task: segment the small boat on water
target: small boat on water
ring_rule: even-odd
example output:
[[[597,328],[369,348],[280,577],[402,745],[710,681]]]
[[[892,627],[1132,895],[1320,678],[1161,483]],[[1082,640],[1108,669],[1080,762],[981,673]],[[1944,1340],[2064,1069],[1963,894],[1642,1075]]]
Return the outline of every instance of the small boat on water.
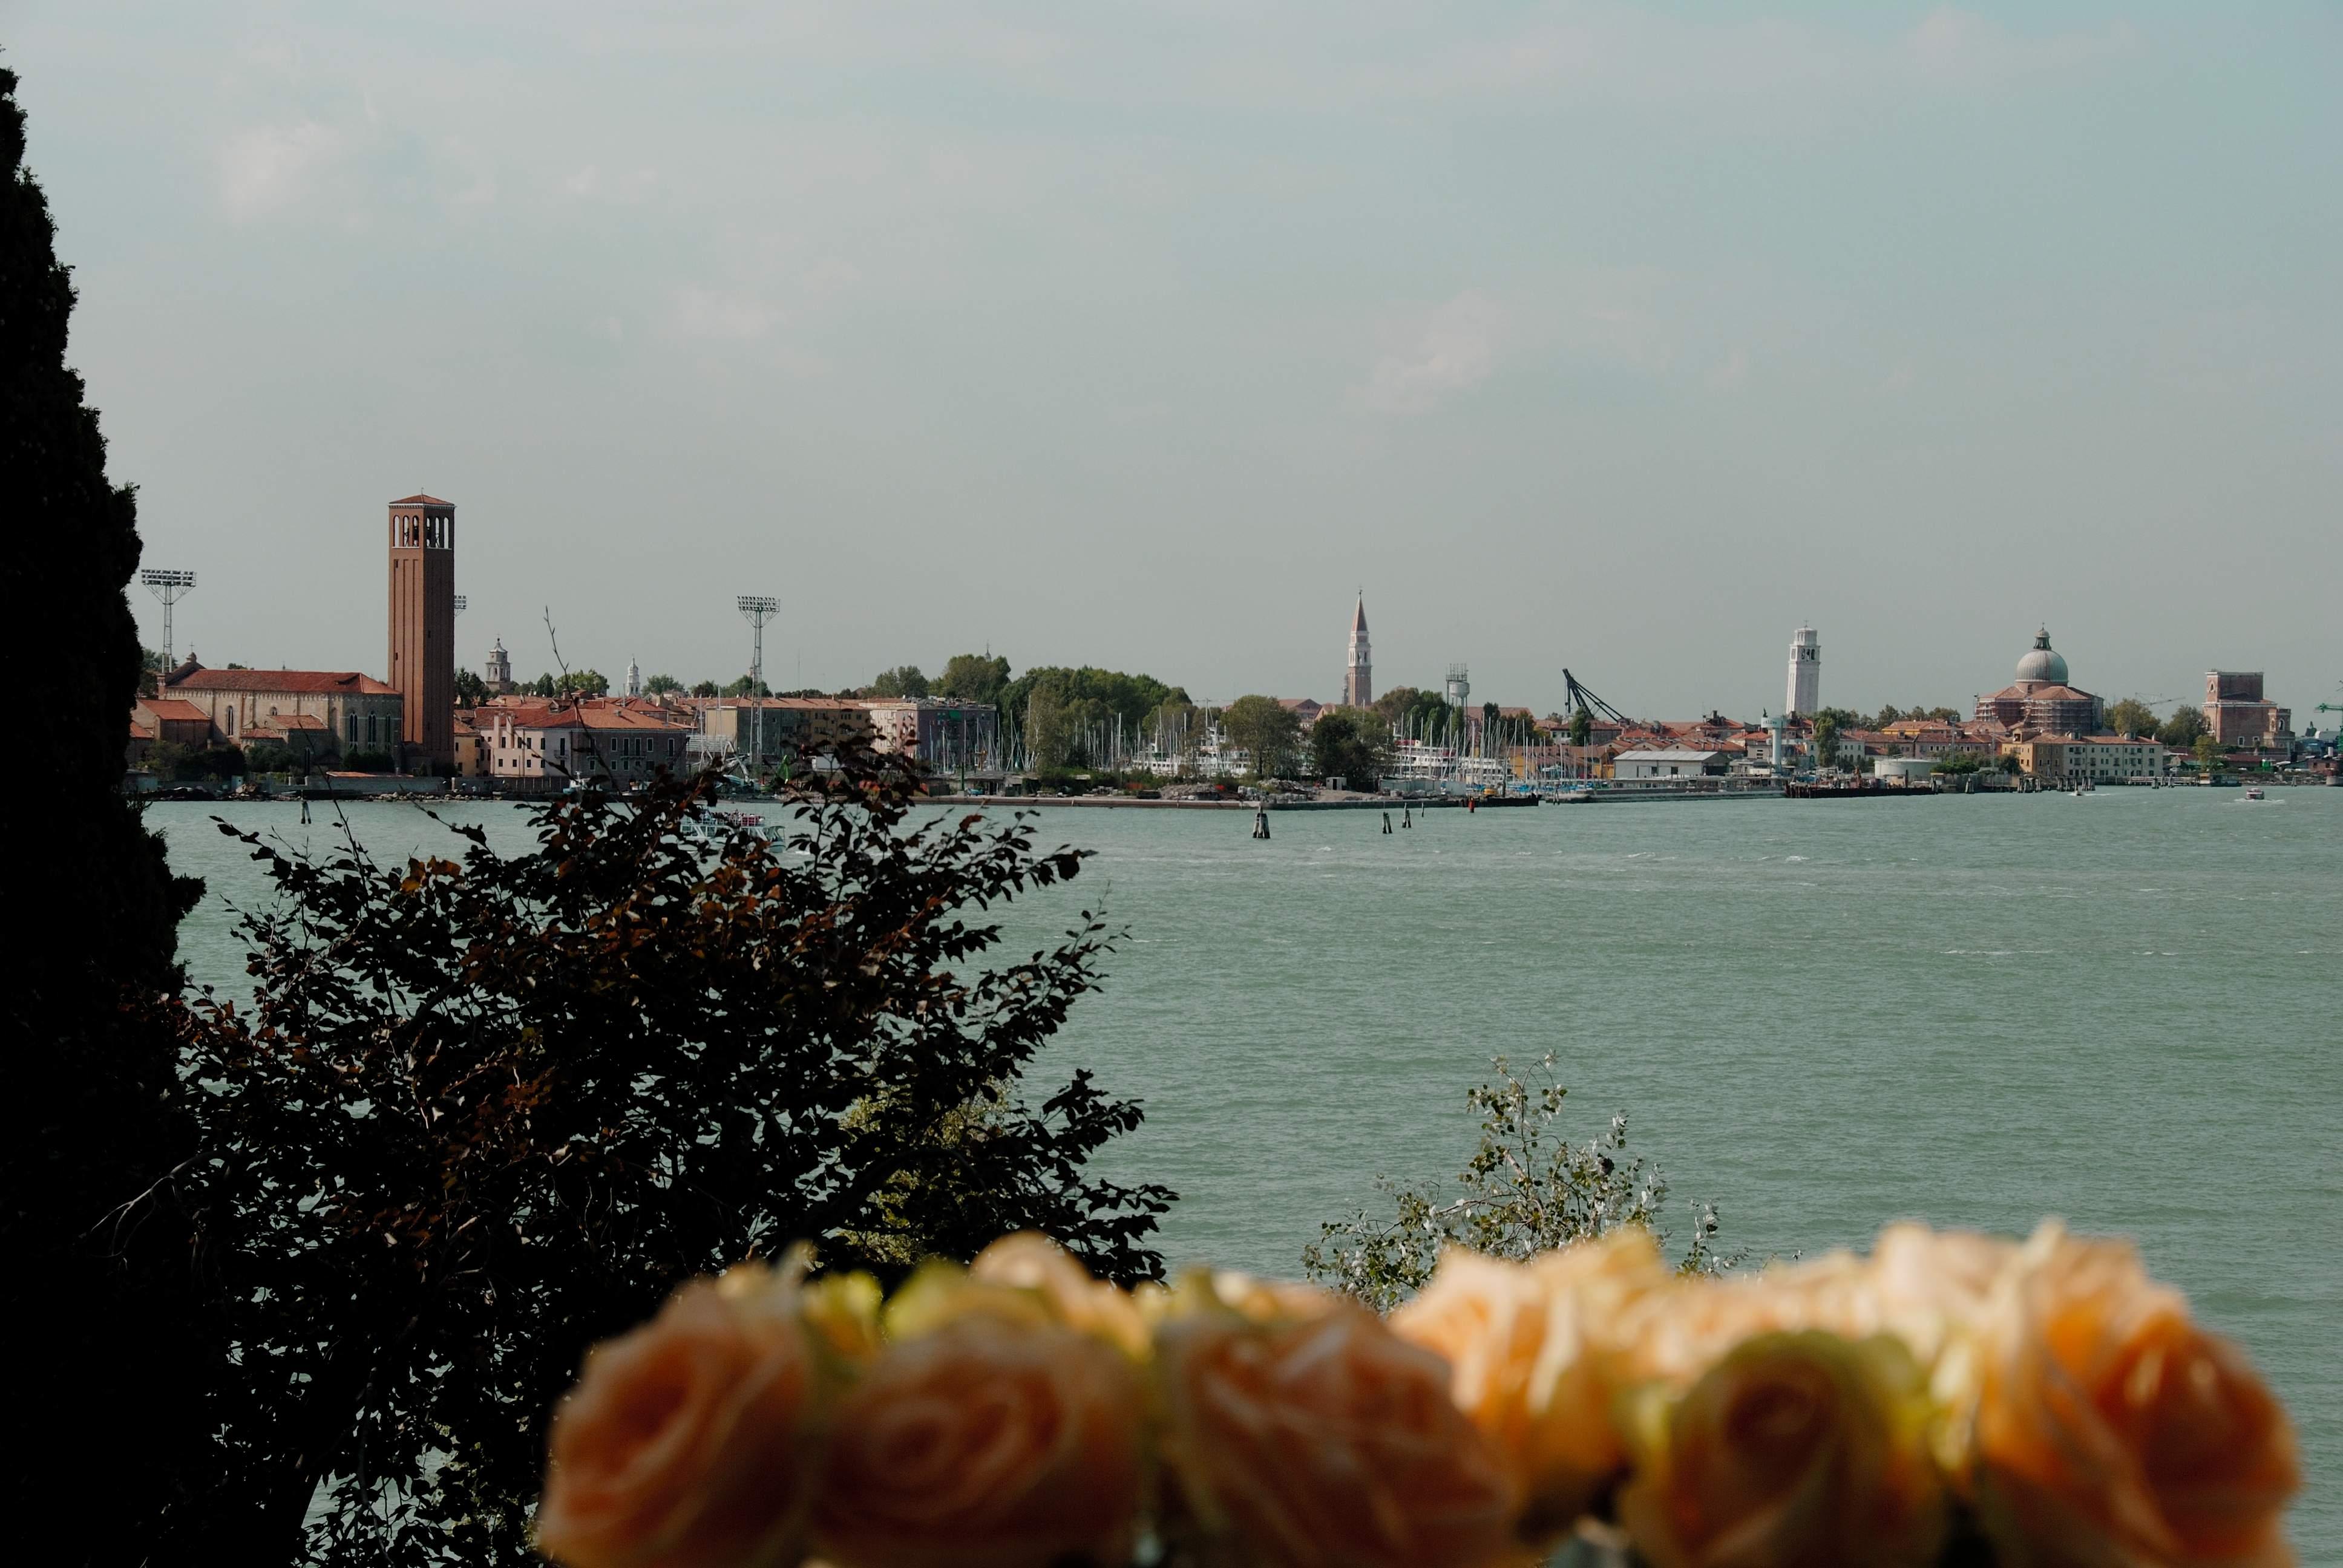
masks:
[[[2264,788],[2258,785],[2246,787],[2243,799],[2247,801],[2259,801],[2266,799]]]

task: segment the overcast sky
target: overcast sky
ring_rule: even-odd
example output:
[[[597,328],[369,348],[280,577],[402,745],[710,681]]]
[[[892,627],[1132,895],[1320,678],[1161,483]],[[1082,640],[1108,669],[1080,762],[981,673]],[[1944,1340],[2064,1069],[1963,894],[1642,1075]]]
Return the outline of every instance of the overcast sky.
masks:
[[[1789,631],[1820,628],[1826,703],[1958,703],[2001,685],[2043,621],[2082,685],[2107,696],[2194,697],[2208,666],[2267,669],[2280,701],[2334,700],[2343,676],[2343,10],[2330,5],[1733,7],[1512,4],[789,5],[63,4],[7,0],[0,30],[81,300],[71,347],[140,508],[149,563],[200,572],[177,628],[207,662],[384,669],[384,502],[420,488],[458,502],[463,663],[501,635],[524,677],[549,667],[548,606],[570,666],[729,678],[748,661],[736,593],[779,596],[766,660],[775,684],[836,686],[963,650],[1150,671],[1204,697],[1336,695],[1353,590],[1366,590],[1379,686],[1434,683],[1451,660],[1471,664],[1475,697],[1555,707],[1564,665],[1623,708],[1669,716],[1779,707]]]

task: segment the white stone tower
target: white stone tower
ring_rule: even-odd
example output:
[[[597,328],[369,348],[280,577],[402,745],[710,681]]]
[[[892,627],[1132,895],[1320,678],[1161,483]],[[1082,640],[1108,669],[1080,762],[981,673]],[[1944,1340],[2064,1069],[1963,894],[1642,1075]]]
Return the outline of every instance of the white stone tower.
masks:
[[[502,694],[509,692],[514,685],[509,656],[498,638],[486,661],[484,684],[491,693]]]
[[[1820,658],[1818,632],[1810,626],[1803,626],[1793,633],[1789,654],[1785,710],[1789,717],[1811,717],[1819,710],[1819,681]]]
[[[630,656],[625,677],[625,697],[634,699],[642,697],[643,678],[639,663]]]
[[[1356,606],[1349,639],[1346,673],[1342,684],[1342,705],[1364,709],[1372,705],[1373,699],[1369,634],[1363,609],[1363,595],[1362,590]]]

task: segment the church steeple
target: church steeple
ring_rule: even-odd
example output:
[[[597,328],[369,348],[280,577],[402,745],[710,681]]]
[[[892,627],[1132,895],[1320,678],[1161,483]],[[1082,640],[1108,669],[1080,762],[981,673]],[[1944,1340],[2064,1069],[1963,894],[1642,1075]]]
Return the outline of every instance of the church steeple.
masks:
[[[1362,588],[1355,608],[1350,633],[1346,672],[1342,684],[1342,705],[1362,709],[1371,706],[1373,701],[1370,642]]]

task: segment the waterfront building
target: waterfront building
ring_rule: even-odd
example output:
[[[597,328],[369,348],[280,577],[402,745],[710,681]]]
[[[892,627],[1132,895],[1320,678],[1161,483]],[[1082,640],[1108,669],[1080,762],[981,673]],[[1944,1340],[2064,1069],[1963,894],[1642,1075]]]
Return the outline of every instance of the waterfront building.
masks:
[[[1727,776],[1735,759],[1725,751],[1687,748],[1667,748],[1621,751],[1612,759],[1608,775],[1614,779],[1644,779]]]
[[[474,710],[488,776],[508,788],[525,791],[555,791],[577,780],[622,787],[648,782],[659,769],[679,770],[689,730],[647,707],[610,701],[554,702],[532,704],[500,704]]]
[[[1936,759],[1965,753],[1988,758],[1998,753],[2006,732],[1998,724],[1974,721],[1959,725],[1938,719],[1909,719],[1895,721],[1880,730],[1881,747],[1876,755]]]
[[[874,750],[906,754],[937,773],[1006,771],[999,743],[997,709],[990,703],[970,703],[941,699],[862,699]]]
[[[2038,733],[2074,736],[2092,734],[2101,727],[2104,705],[2098,697],[2070,685],[2067,661],[2052,648],[2046,627],[2039,630],[2031,648],[2019,659],[2012,684],[1977,700],[1973,717],[1979,721],[1990,720],[2014,731],[2022,726]]]
[[[2047,784],[2062,788],[2132,779],[2161,779],[2170,777],[2171,752],[2164,744],[2150,738],[2133,739],[2107,734],[2083,736],[2022,733],[2005,746],[2005,753],[2016,757],[2023,772]]]
[[[1789,650],[1785,714],[1810,717],[1819,711],[1819,683],[1820,656],[1818,632],[1813,627],[1803,625],[1793,633]]]
[[[146,761],[156,745],[168,744],[199,751],[212,743],[212,726],[204,709],[188,701],[176,698],[139,699],[131,711],[126,766],[136,767]]]
[[[1346,671],[1342,686],[1341,705],[1363,709],[1372,706],[1373,699],[1370,642],[1362,589],[1357,602],[1350,632]]]
[[[484,666],[484,686],[491,695],[510,694],[515,688],[509,655],[498,638],[495,642]]]
[[[693,715],[699,733],[713,741],[716,749],[737,757],[758,772],[779,761],[794,764],[810,750],[831,751],[850,744],[875,745],[878,739],[869,706],[860,699],[817,698],[734,698],[694,700],[681,710]],[[760,734],[763,751],[756,754]]]
[[[2202,710],[2213,739],[2223,747],[2286,750],[2292,739],[2290,710],[2265,699],[2263,672],[2207,671],[2206,694]]]
[[[324,750],[397,749],[405,732],[404,694],[393,686],[357,672],[206,668],[191,648],[185,662],[162,678],[162,694],[197,707],[220,739],[239,746],[254,739],[284,739],[296,730],[317,735]],[[453,715],[452,689],[448,702],[448,720]]]
[[[388,562],[388,683],[404,697],[401,740],[426,764],[450,769],[454,762],[452,719],[455,708],[454,504],[420,493],[389,503]]]
[[[488,776],[488,770],[484,740],[474,717],[478,710],[460,710],[452,717],[451,729],[456,776],[461,778],[478,778]]]

